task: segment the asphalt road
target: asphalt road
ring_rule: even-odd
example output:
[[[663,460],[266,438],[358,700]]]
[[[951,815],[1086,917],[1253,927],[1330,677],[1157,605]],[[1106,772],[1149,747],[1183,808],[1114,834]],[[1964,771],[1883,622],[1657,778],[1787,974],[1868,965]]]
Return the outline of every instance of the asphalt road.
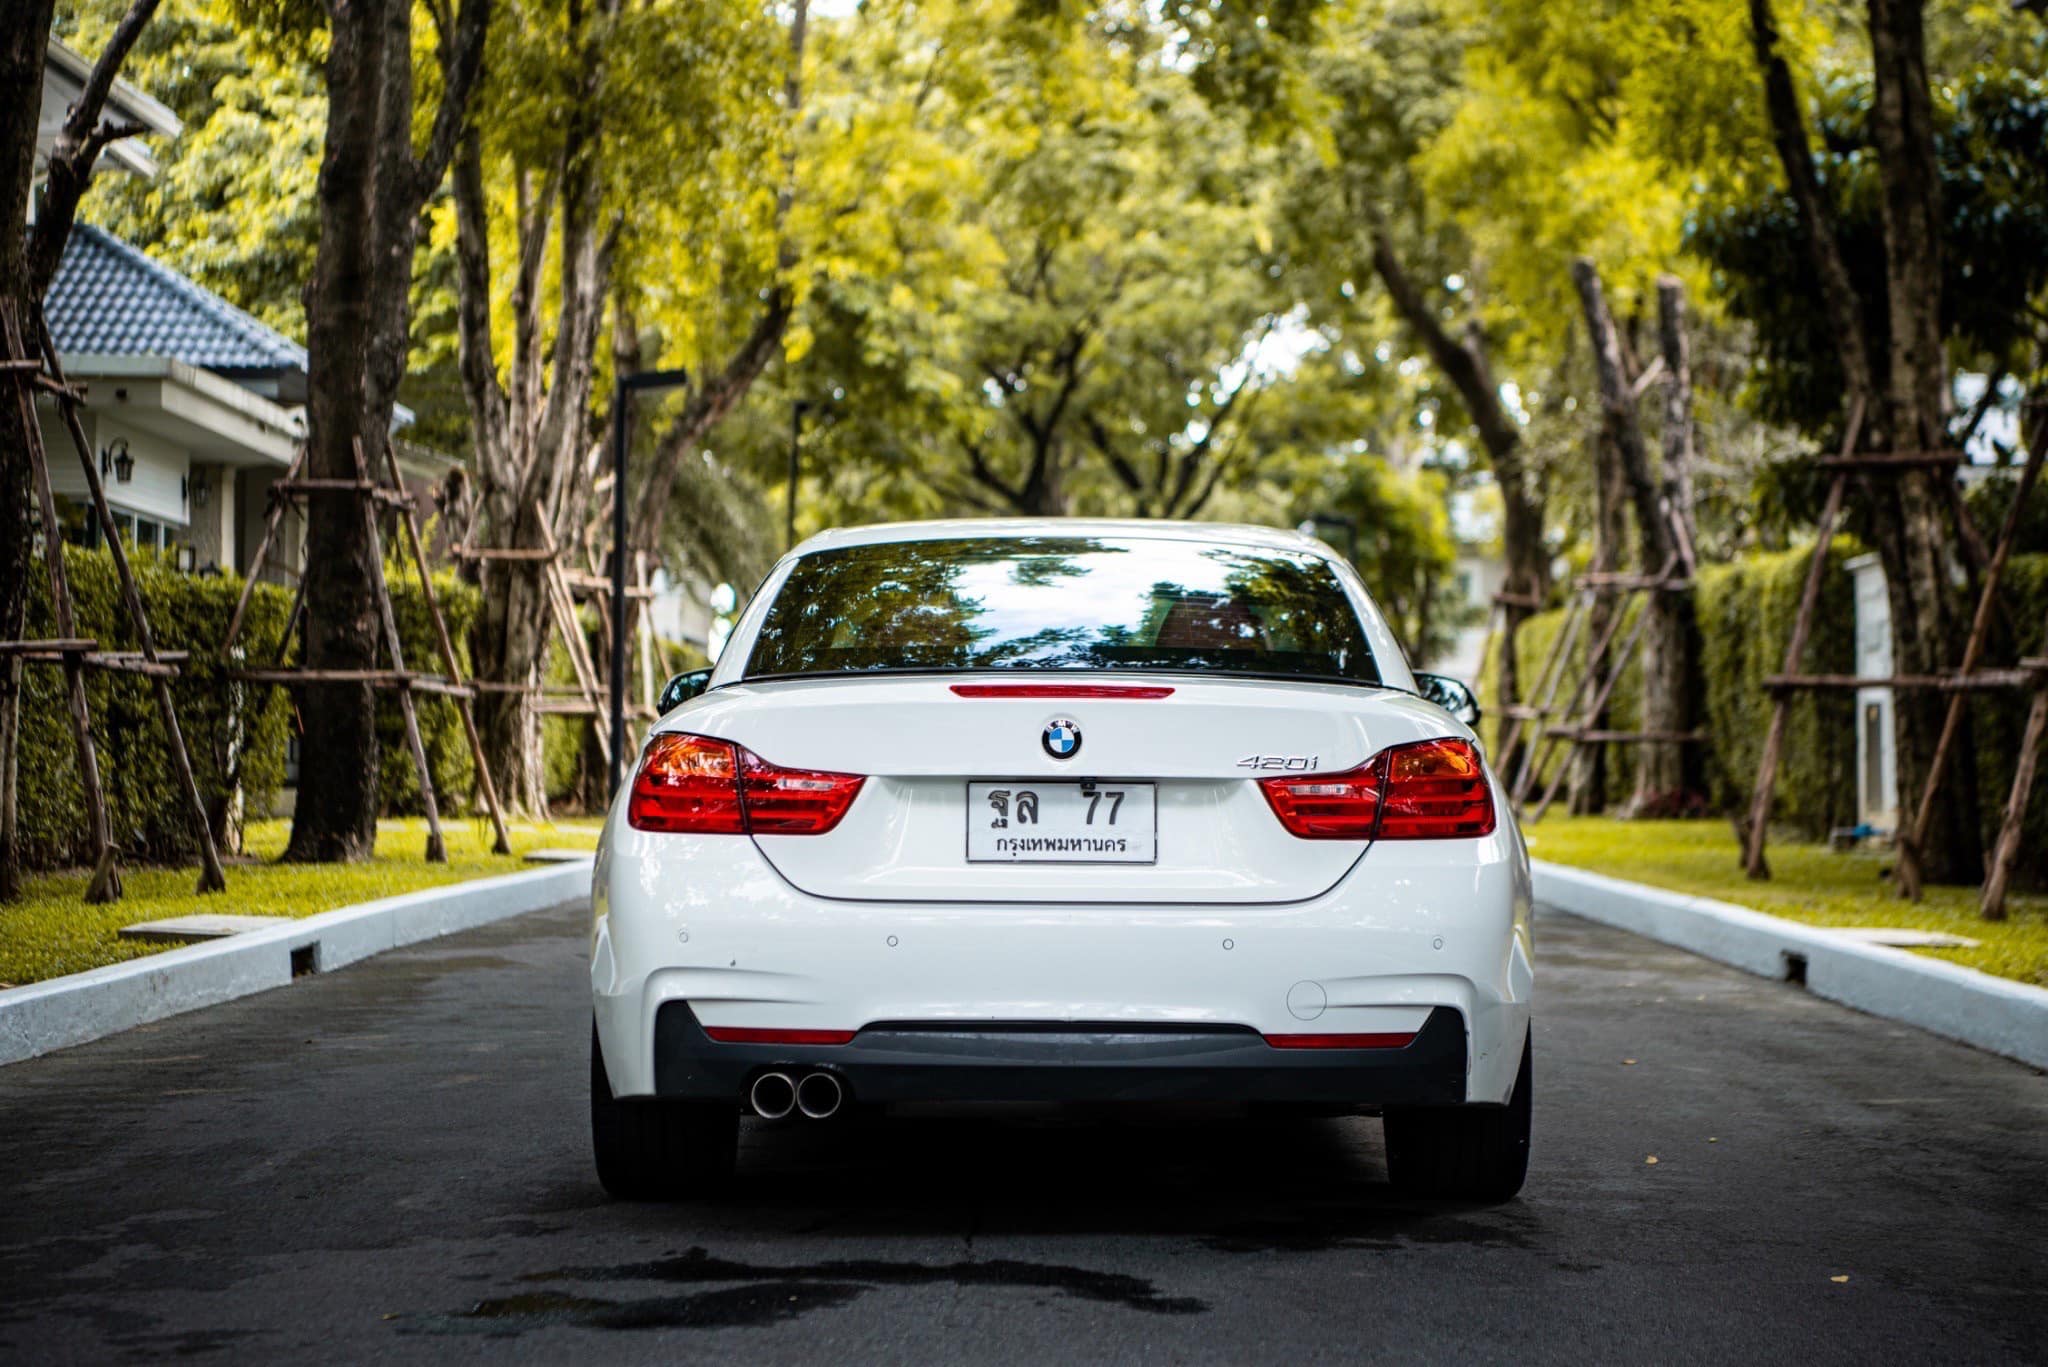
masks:
[[[1562,915],[1541,919],[1535,1154],[1523,1198],[1493,1210],[1412,1204],[1387,1189],[1376,1120],[1262,1120],[1190,1110],[1137,1116],[959,1113],[747,1131],[739,1196],[714,1206],[630,1207],[602,1196],[587,1158],[582,908],[564,906],[0,1071],[0,1360],[45,1363],[194,1355],[219,1360],[831,1361],[1601,1361],[1992,1362],[2048,1359],[2048,1080],[2036,1072]]]

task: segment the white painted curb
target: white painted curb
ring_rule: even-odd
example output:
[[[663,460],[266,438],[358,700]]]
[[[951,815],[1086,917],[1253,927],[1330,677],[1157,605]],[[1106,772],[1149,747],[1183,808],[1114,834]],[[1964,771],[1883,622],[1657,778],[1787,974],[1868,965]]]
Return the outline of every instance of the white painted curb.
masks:
[[[329,911],[285,924],[190,946],[0,992],[0,1066],[116,1033],[145,1023],[282,986],[293,980],[293,955],[310,949],[312,969],[323,973],[384,951],[588,896],[593,863],[587,860],[427,889]]]
[[[1651,938],[1762,976],[1785,980],[1796,960],[1803,959],[1805,987],[1814,994],[1870,1014],[1905,1023],[2048,1070],[2048,990],[1889,947],[1860,943],[1830,932],[1727,903],[1654,888],[1566,866],[1532,860],[1537,902]]]

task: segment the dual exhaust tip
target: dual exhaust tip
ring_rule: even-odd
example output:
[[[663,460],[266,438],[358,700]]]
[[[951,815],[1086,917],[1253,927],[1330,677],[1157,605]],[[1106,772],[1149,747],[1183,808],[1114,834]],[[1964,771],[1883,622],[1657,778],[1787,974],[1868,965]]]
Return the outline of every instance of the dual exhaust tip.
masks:
[[[748,1092],[748,1105],[755,1115],[766,1120],[784,1120],[794,1112],[812,1120],[824,1120],[836,1114],[844,1103],[845,1093],[841,1083],[833,1074],[823,1071],[813,1071],[804,1075],[800,1081],[781,1071],[769,1071],[756,1078]]]

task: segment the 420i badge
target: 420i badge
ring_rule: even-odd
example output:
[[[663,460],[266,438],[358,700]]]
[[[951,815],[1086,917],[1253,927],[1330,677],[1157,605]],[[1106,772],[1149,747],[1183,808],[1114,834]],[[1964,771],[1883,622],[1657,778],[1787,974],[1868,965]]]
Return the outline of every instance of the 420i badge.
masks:
[[[1041,739],[1042,747],[1051,758],[1062,760],[1071,759],[1078,753],[1082,743],[1082,734],[1078,723],[1072,719],[1060,718],[1050,722],[1045,726]]]

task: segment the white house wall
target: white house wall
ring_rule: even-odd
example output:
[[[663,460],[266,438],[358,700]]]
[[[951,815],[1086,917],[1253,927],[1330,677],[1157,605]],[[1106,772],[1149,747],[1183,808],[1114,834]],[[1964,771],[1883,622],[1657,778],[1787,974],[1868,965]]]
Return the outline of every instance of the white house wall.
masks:
[[[189,474],[189,452],[154,436],[90,410],[80,416],[95,460],[116,440],[125,438],[135,464],[131,480],[122,484],[110,470],[101,476],[108,501],[113,509],[182,529],[188,524],[188,512],[180,482]],[[85,506],[90,500],[89,488],[67,428],[54,412],[39,413],[54,493]]]

